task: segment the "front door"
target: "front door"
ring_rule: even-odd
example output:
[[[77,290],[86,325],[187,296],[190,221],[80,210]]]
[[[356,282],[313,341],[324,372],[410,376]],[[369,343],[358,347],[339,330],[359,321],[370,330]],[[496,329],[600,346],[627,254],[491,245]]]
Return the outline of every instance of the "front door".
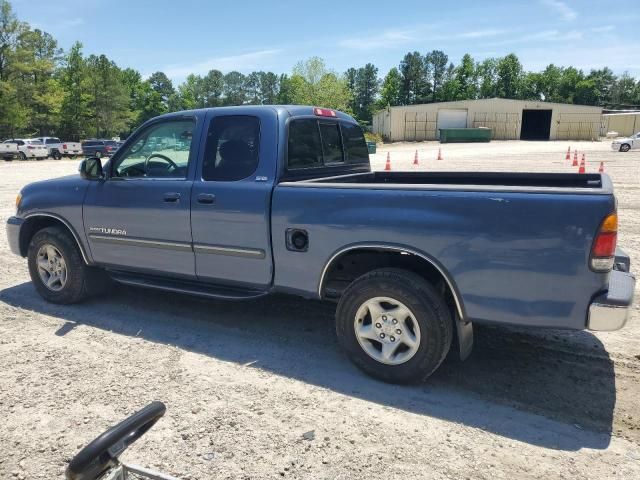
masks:
[[[191,278],[195,277],[194,255],[191,244],[190,207],[192,180],[191,171],[196,153],[195,144],[192,140],[196,129],[195,118],[181,116],[161,120],[151,124],[137,134],[111,161],[110,172],[105,181],[92,182],[85,200],[83,214],[85,231],[94,261],[100,264],[118,269],[161,275],[166,274],[177,275]]]
[[[214,111],[209,114],[203,136],[203,160],[197,172],[192,192],[192,231],[197,277],[202,280],[251,288],[266,289],[272,282],[272,263],[270,229],[270,203],[277,156],[277,120],[275,112],[262,109],[254,110],[247,108],[245,115],[231,115]]]

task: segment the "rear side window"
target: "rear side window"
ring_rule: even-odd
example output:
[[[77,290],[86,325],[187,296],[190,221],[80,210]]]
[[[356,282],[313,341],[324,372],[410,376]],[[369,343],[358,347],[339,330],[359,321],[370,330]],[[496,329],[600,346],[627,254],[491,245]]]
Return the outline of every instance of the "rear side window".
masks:
[[[238,115],[216,117],[211,121],[208,132],[203,165],[202,179],[206,181],[237,181],[248,177],[256,171],[258,163],[260,127],[259,118],[252,116],[243,116]]]
[[[361,129],[358,125],[341,122],[337,123],[321,121],[314,119],[300,119],[291,121],[289,125],[288,152],[288,159],[287,168],[291,170],[327,166],[343,163],[368,163],[369,159],[366,143]]]
[[[369,159],[368,149],[366,143],[364,135],[361,128],[357,125],[353,124],[347,124],[341,123],[342,135],[346,157],[346,161],[349,163],[367,163]]]
[[[46,144],[55,144],[60,143],[60,140],[56,138],[49,138],[47,139],[46,140]]]
[[[319,124],[321,135],[324,164],[328,164],[342,162],[344,161],[342,144],[339,126],[337,123],[321,123]]]
[[[288,168],[293,169],[319,167],[323,165],[322,154],[322,149],[320,135],[317,120],[294,120],[290,122],[289,127],[288,150]]]

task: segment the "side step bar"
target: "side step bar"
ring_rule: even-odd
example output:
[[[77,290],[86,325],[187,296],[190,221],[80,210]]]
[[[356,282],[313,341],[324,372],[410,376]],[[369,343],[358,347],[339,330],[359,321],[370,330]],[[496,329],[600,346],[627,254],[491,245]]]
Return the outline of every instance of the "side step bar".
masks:
[[[245,300],[259,298],[268,295],[270,291],[254,290],[246,290],[224,286],[206,284],[188,281],[170,280],[157,277],[138,275],[117,271],[108,270],[107,272],[113,280],[121,284],[154,289],[223,300]]]

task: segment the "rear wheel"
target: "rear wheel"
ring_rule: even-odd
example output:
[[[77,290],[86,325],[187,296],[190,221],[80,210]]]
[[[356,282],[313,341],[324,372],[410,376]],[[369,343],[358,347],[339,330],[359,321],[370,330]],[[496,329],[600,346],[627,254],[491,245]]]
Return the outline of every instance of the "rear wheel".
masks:
[[[630,149],[630,145],[628,144],[622,144],[620,147],[620,151],[623,152],[628,152]]]
[[[101,291],[108,283],[104,272],[87,266],[84,262],[75,241],[67,231],[60,227],[47,227],[37,232],[31,239],[28,249],[28,263],[30,276],[38,293],[46,300],[58,304],[68,304],[80,302],[90,295]]]
[[[339,302],[336,317],[336,328],[339,341],[352,361],[361,369],[373,377],[392,383],[410,383],[422,381],[432,374],[445,358],[451,345],[453,333],[451,316],[442,296],[423,278],[411,272],[397,269],[386,268],[370,272],[355,280],[344,292]]]
[[[27,157],[25,153],[23,152],[19,152],[19,159],[22,160],[27,160]]]

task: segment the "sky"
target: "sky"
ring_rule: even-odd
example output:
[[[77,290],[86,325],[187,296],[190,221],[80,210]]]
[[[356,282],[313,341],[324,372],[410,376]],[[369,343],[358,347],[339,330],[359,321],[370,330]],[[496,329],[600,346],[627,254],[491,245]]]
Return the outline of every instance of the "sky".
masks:
[[[313,56],[321,56],[329,68],[339,72],[371,62],[377,66],[381,78],[410,51],[425,53],[435,49],[443,50],[456,65],[466,52],[478,60],[516,52],[526,70],[539,71],[550,63],[587,70],[609,66],[617,75],[626,71],[640,79],[640,12],[637,1],[619,0],[615,2],[583,0],[477,1],[351,0],[313,2],[306,0],[220,1],[168,0],[11,0],[18,18],[53,34],[62,48],[67,49],[77,40],[83,43],[85,54],[104,54],[121,66],[135,68],[145,76],[160,70],[176,82],[181,82],[190,73],[205,74],[211,69],[247,72],[258,70],[288,73],[297,62]]]

